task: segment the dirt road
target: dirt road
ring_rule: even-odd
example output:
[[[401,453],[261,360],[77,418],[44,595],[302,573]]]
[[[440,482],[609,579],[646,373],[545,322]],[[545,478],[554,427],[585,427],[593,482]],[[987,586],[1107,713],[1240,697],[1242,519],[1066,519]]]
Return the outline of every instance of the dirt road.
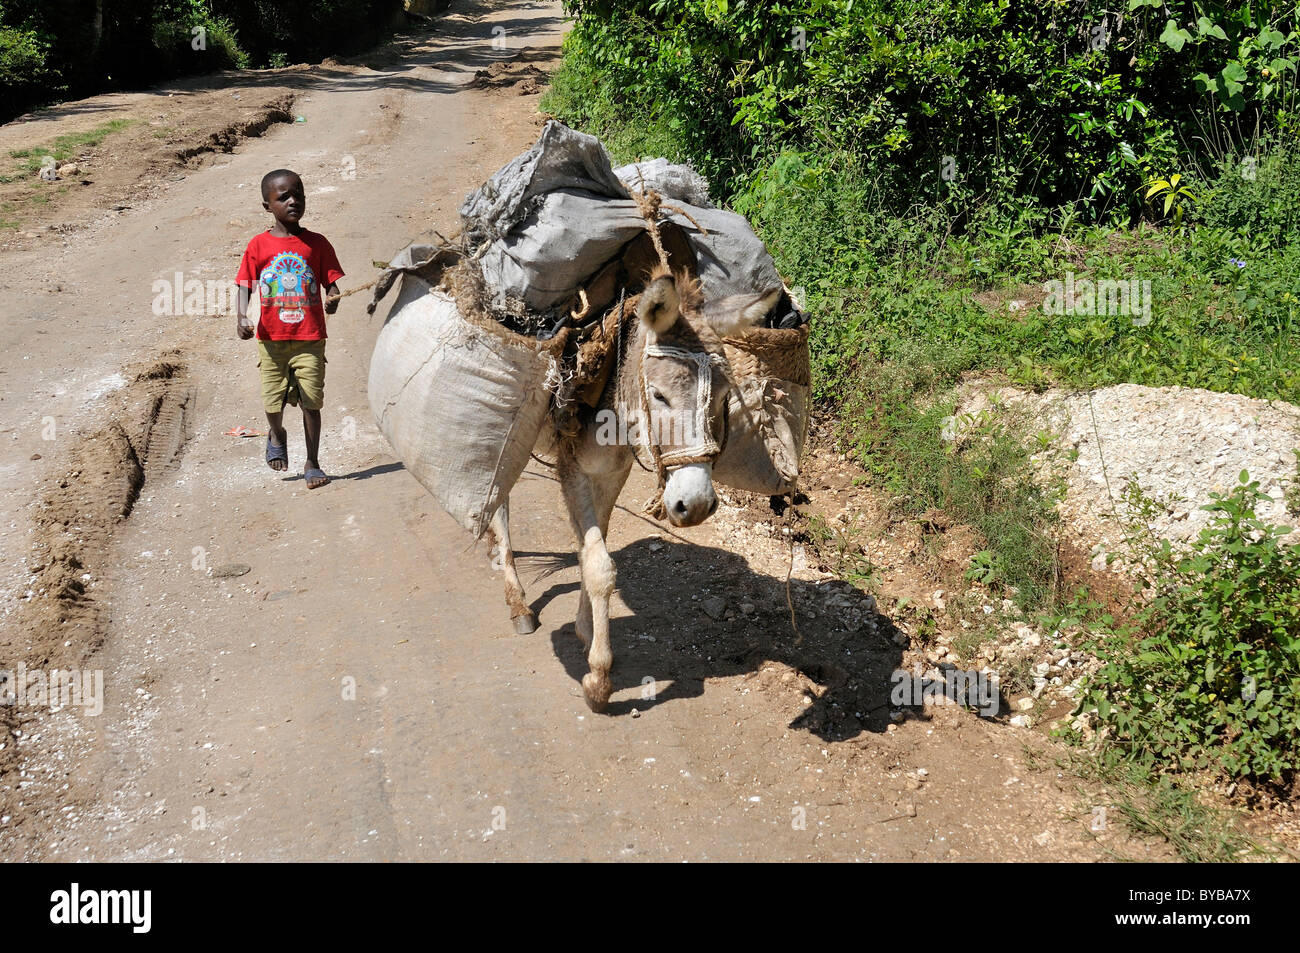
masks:
[[[609,715],[591,715],[581,700],[582,653],[572,628],[578,575],[554,480],[543,467],[531,469],[514,495],[515,542],[541,627],[533,636],[514,636],[486,544],[475,545],[395,461],[373,424],[364,393],[371,344],[382,320],[364,315],[365,294],[347,298],[331,322],[322,463],[335,481],[320,492],[303,487],[301,423],[290,416],[290,475],[272,474],[261,461],[261,441],[223,435],[230,426],[262,427],[253,344],[234,340],[232,316],[154,315],[156,279],[231,277],[245,242],[264,224],[255,185],[266,170],[286,165],[302,173],[310,194],[305,224],[331,238],[354,287],[411,238],[453,228],[459,199],[537,135],[537,83],[528,66],[553,67],[563,26],[558,2],[459,2],[431,33],[407,38],[364,62],[252,75],[179,93],[200,107],[218,95],[262,100],[289,91],[295,123],[277,122],[196,168],[180,168],[127,207],[46,240],[20,237],[2,256],[5,348],[0,356],[5,628],[1,665],[74,666],[104,671],[103,713],[12,709],[0,765],[0,844],[7,859],[190,860],[656,859],[1041,860],[1169,856],[1116,830],[1090,831],[1096,801],[1055,770],[1040,738],[950,707],[891,724],[888,675],[902,659],[885,620],[864,620],[862,597],[803,568],[791,583],[804,640],[796,646],[786,607],[783,550],[732,553],[726,527],[750,515],[734,508],[700,528],[676,535],[638,515],[652,484],[637,470],[611,528],[620,587],[612,609],[616,691]],[[101,103],[142,119],[187,107],[162,90]],[[50,606],[50,563],[77,596]],[[41,122],[84,123],[91,101]],[[212,575],[232,563],[250,567],[244,576]]]

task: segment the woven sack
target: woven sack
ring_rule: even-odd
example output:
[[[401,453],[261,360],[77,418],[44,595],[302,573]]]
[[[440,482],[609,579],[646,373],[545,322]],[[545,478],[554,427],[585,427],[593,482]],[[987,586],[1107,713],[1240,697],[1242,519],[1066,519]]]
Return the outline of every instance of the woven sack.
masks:
[[[728,439],[713,468],[714,481],[739,489],[770,495],[793,493],[799,473],[799,462],[808,431],[810,400],[810,358],[808,346],[808,325],[792,329],[751,328],[739,336],[724,339],[724,347],[735,385],[730,397]]]
[[[413,274],[403,274],[399,293],[377,338],[369,367],[368,396],[376,423],[403,464],[455,520],[479,538],[525,468],[546,418],[549,395],[544,383],[564,335],[544,344],[512,332],[489,320],[464,317],[453,299]]]

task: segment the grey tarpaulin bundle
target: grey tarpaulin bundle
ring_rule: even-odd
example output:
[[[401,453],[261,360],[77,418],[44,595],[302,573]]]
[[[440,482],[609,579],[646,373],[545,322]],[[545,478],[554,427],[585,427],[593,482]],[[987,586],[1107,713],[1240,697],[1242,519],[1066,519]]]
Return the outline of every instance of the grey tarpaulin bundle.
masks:
[[[568,312],[581,288],[646,231],[646,221],[630,190],[658,192],[667,202],[662,216],[687,235],[706,297],[763,292],[783,285],[770,256],[743,216],[710,205],[707,182],[688,167],[656,159],[614,169],[599,140],[550,121],[534,146],[504,166],[461,204],[461,245],[411,245],[394,257],[376,283],[371,312],[400,276],[402,287],[377,339],[370,367],[369,395],[376,422],[407,468],[463,526],[478,537],[517,480],[542,432],[561,367],[566,334],[529,336],[482,318],[481,312],[538,315],[539,327]],[[731,398],[729,439],[714,468],[717,482],[770,495],[793,491],[807,428],[809,396],[807,326],[786,329],[757,327],[724,343],[737,387]],[[446,268],[464,254],[474,259],[488,308],[458,307],[454,289],[438,285]]]

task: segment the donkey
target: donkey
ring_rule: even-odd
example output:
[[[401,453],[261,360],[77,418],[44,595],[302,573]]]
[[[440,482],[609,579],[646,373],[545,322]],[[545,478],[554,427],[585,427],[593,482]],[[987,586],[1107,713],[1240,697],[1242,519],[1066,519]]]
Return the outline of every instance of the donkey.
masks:
[[[727,405],[731,385],[721,340],[759,322],[781,296],[780,287],[758,295],[736,295],[705,301],[697,280],[658,267],[642,293],[621,307],[614,365],[595,408],[582,408],[575,437],[555,435],[553,449],[564,502],[579,545],[582,586],[575,630],[586,648],[589,671],[581,680],[585,701],[595,713],[603,710],[610,699],[612,654],[609,636],[609,601],[617,575],[605,541],[611,514],[636,458],[655,470],[660,481],[656,512],[678,528],[700,524],[715,512],[718,502],[712,484],[712,465],[726,441]],[[492,518],[491,527],[505,574],[506,595],[517,633],[536,631],[538,619],[526,603],[510,546],[508,498]]]

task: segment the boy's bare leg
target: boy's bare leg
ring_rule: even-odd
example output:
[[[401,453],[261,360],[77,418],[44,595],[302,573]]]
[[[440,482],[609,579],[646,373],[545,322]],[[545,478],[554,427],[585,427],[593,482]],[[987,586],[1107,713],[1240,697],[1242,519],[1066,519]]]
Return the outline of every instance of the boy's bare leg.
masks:
[[[287,445],[287,434],[283,426],[283,411],[272,413],[267,411],[266,415],[268,422],[271,441],[274,445],[282,447]],[[283,471],[288,467],[285,460],[276,459],[269,462],[270,468],[277,471]]]
[[[304,431],[307,453],[307,457],[304,468],[304,472],[313,469],[319,470],[318,453],[321,428],[321,410],[309,410],[304,407],[303,412]],[[306,480],[309,489],[314,489],[324,485],[330,481],[324,475]]]

